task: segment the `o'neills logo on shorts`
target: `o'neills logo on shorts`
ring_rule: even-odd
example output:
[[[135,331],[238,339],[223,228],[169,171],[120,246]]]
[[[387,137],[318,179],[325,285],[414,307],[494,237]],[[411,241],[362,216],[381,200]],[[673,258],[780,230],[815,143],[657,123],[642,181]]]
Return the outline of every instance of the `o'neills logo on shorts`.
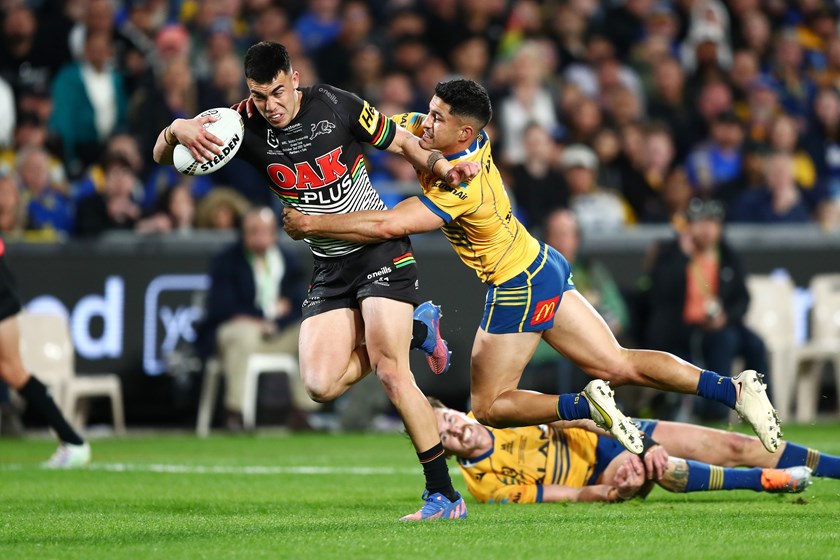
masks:
[[[383,266],[382,268],[367,275],[368,280],[379,277],[392,272],[392,269],[388,266]]]

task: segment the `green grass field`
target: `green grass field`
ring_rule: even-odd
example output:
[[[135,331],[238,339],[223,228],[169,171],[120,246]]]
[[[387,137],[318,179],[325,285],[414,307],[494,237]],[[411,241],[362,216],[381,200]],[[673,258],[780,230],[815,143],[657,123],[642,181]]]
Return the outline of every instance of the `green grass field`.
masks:
[[[546,504],[522,506],[479,505],[469,498],[469,520],[405,525],[396,519],[419,508],[423,481],[409,440],[397,435],[320,435],[266,435],[197,439],[185,436],[137,437],[94,441],[94,463],[89,469],[65,472],[42,471],[38,466],[55,447],[49,440],[0,440],[0,559],[286,558],[355,560],[360,558],[575,559],[641,558],[646,559],[840,558],[840,480],[819,479],[802,495],[771,495],[743,491],[674,495],[657,488],[647,500],[613,504]],[[840,424],[785,428],[787,438],[840,455]],[[453,472],[459,491],[465,489],[459,474]]]

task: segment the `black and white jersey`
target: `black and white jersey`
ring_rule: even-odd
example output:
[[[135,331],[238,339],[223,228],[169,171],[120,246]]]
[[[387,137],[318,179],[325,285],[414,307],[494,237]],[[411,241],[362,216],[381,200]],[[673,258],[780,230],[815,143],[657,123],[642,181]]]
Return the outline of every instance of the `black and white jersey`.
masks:
[[[246,131],[243,145],[237,155],[265,173],[270,187],[285,205],[307,214],[334,214],[365,210],[385,210],[386,206],[372,185],[366,170],[361,142],[385,150],[395,138],[396,124],[356,95],[328,85],[317,85],[300,89],[302,96],[298,113],[287,127],[275,130],[259,113],[244,121]],[[314,255],[329,257],[345,255],[361,248],[363,244],[320,237],[306,238]]]

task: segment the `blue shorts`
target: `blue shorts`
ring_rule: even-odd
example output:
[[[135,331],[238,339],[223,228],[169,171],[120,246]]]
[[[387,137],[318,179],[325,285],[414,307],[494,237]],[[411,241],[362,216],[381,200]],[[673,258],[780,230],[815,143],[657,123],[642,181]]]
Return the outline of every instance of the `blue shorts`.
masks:
[[[598,479],[613,459],[626,449],[615,438],[599,435],[596,450],[596,462],[593,473],[586,485],[595,484]],[[652,438],[652,434],[658,424],[658,420],[637,420],[636,418],[635,422],[639,424],[641,431],[648,437]]]
[[[572,282],[570,265],[564,257],[553,248],[540,243],[540,253],[526,270],[513,278],[501,284],[489,286],[486,298],[484,315],[480,327],[488,333],[501,334],[524,332],[539,332],[553,328],[555,312],[564,292],[576,288]]]

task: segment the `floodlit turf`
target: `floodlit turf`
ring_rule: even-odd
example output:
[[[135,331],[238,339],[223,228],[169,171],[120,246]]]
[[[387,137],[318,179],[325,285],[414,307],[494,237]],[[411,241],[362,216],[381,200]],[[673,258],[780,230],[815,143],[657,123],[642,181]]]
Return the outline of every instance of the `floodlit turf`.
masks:
[[[0,440],[0,559],[285,558],[356,560],[361,558],[558,559],[640,558],[645,559],[840,558],[840,481],[820,479],[802,495],[770,495],[745,491],[673,495],[656,488],[647,500],[615,504],[547,504],[523,506],[480,505],[468,498],[469,520],[405,525],[396,519],[419,508],[422,477],[409,441],[397,435],[343,436],[315,435],[196,438],[181,436],[94,441],[94,467],[74,472],[49,472],[37,466],[54,448],[47,440]],[[840,455],[840,424],[785,428],[787,438]],[[456,487],[465,489],[456,472]]]

